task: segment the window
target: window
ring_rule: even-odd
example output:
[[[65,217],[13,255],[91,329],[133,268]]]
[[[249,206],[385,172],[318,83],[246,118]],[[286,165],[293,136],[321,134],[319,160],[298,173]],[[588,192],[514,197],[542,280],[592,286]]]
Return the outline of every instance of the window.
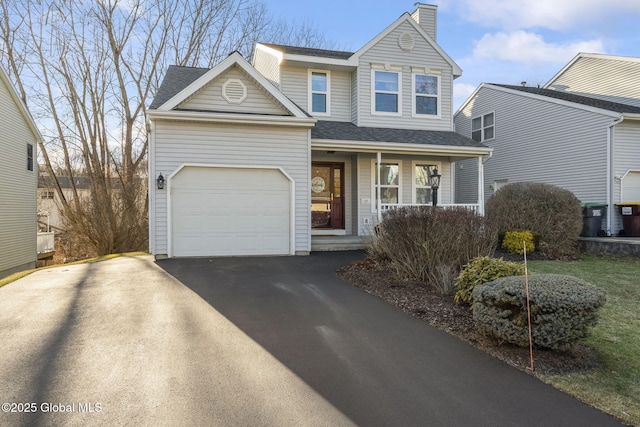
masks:
[[[401,203],[401,163],[399,162],[382,162],[380,168],[380,186],[381,204],[396,204]],[[373,185],[372,188],[373,193],[372,200],[374,200],[372,207],[372,211],[375,211],[377,206],[377,191],[378,185],[377,162],[373,159],[372,164]]]
[[[413,203],[420,204],[428,204],[432,203],[432,192],[430,184],[430,177],[434,169],[438,167],[438,165],[425,163],[414,163],[413,172]]]
[[[329,81],[329,71],[309,71],[309,87],[310,91],[309,98],[309,108],[312,113],[317,114],[330,114]]]
[[[494,129],[494,112],[483,115],[476,117],[472,119],[472,139],[476,141],[481,142],[487,140],[493,139],[495,134]]]
[[[414,108],[413,115],[439,116],[439,76],[420,74],[413,74]]]
[[[54,191],[43,191],[41,194],[41,199],[54,199]]]
[[[400,106],[401,102],[400,89],[401,73],[392,71],[379,71],[373,70],[373,95],[374,99],[373,104],[373,112],[378,113],[401,114]]]
[[[33,144],[27,144],[27,170],[32,171],[34,170],[34,148]]]

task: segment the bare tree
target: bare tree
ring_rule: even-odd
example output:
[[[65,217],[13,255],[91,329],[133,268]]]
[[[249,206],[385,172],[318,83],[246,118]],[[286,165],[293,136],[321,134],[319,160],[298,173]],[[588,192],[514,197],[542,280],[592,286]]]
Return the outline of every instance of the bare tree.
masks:
[[[309,23],[287,27],[284,23],[274,26],[264,4],[253,0],[97,0],[88,2],[79,0],[3,0],[0,4],[0,60],[5,64],[23,99],[28,105],[45,136],[39,153],[51,177],[61,170],[70,178],[72,197],[66,198],[60,186],[56,188],[70,231],[82,237],[100,254],[143,249],[147,247],[147,218],[146,157],[148,144],[145,120],[146,108],[169,64],[211,67],[234,50],[250,56],[252,42],[258,38],[269,41],[282,34],[310,43],[310,39],[327,43]],[[72,178],[77,175],[87,176],[90,184],[90,196],[81,198]]]

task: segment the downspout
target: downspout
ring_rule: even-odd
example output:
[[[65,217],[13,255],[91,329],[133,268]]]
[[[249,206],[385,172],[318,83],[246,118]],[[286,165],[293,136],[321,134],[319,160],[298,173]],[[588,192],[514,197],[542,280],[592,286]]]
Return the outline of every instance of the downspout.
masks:
[[[484,164],[492,158],[492,150],[485,159],[483,156],[478,157],[478,181],[479,179],[478,186],[478,196],[479,214],[484,216],[484,206],[485,196],[484,187],[485,189],[484,182]]]
[[[613,189],[612,172],[613,174],[613,146],[612,141],[613,127],[623,122],[625,117],[622,114],[619,118],[614,120],[613,123],[608,126],[607,133],[607,162],[606,171],[607,175],[606,179],[607,205],[607,231],[609,235],[612,235],[612,220],[614,212]]]
[[[381,180],[381,152],[377,152],[377,184],[376,188],[377,198],[377,202],[376,204],[378,224],[382,222],[381,201],[381,184],[380,186]]]

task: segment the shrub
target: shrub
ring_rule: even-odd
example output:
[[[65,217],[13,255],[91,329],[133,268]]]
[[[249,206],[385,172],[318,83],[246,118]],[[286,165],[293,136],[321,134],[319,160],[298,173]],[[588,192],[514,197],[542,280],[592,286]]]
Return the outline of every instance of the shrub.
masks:
[[[511,230],[506,232],[502,241],[501,247],[506,250],[511,254],[517,254],[522,255],[524,251],[525,244],[526,246],[527,253],[533,252],[535,250],[534,235],[530,231],[522,230]]]
[[[485,218],[465,208],[456,208],[444,209],[440,207],[420,206],[395,209],[385,212],[382,223],[376,235],[368,245],[368,252],[378,259],[387,259],[395,269],[399,276],[405,279],[422,281],[431,284],[444,293],[453,292],[455,279],[464,264],[475,257],[492,255],[495,250],[497,233],[487,223]]]
[[[477,257],[465,266],[456,280],[455,285],[458,290],[455,295],[455,300],[457,303],[462,302],[470,304],[473,302],[472,292],[475,287],[495,280],[502,277],[524,275],[525,271],[524,265],[517,263],[504,261],[501,257],[500,259],[489,257]]]
[[[579,200],[569,191],[552,185],[541,183],[522,182],[507,185],[499,189],[496,194],[489,199],[486,206],[486,214],[488,219],[499,232],[517,229],[529,230],[540,237],[540,244],[538,249],[549,257],[555,259],[574,258],[578,251],[578,239],[583,227],[582,214]]]
[[[578,340],[587,336],[590,328],[597,323],[598,311],[604,304],[606,299],[604,291],[580,279],[571,276],[548,274],[541,274],[529,277],[529,288],[533,342],[535,346],[559,350],[565,350]],[[504,277],[489,283],[475,287],[473,291],[473,316],[479,332],[520,346],[529,346],[528,325],[526,305],[525,277]]]

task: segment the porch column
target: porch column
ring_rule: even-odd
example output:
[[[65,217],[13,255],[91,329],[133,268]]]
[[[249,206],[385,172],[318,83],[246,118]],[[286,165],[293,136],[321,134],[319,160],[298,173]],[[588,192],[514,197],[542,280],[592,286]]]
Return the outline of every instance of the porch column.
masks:
[[[377,211],[378,223],[380,223],[382,219],[381,204],[381,185],[380,187],[381,179],[381,152],[377,152],[377,169],[376,173],[378,186],[376,186],[377,200]]]
[[[484,164],[482,156],[478,156],[478,203],[479,207],[478,208],[478,212],[480,215],[484,215]]]

